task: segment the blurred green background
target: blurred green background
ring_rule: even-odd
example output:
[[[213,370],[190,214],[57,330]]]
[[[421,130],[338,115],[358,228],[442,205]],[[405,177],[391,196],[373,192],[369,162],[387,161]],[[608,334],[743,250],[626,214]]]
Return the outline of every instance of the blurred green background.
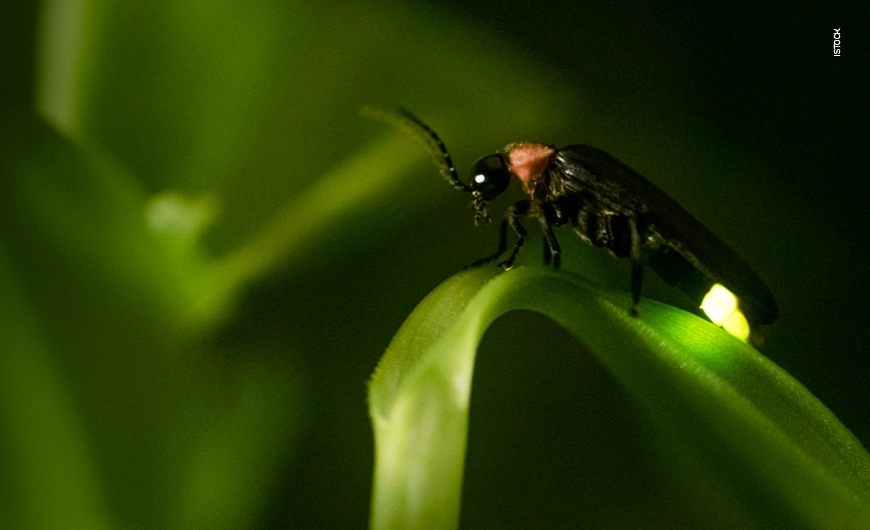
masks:
[[[365,401],[365,382],[401,322],[432,288],[494,247],[496,228],[474,230],[466,198],[445,185],[419,145],[383,124],[359,118],[360,106],[408,107],[440,133],[462,172],[477,158],[518,140],[592,144],[611,152],[667,191],[752,263],[778,299],[782,318],[767,330],[763,352],[816,394],[866,446],[870,441],[868,294],[866,199],[868,12],[855,5],[810,3],[682,5],[561,1],[522,3],[161,0],[143,3],[97,0],[12,1],[0,8],[3,110],[0,155],[0,528],[363,528],[367,525],[373,448]],[[569,334],[536,314],[516,312],[500,318],[485,336],[475,376],[462,522],[468,528],[697,527],[679,508],[679,488],[656,475],[662,462],[632,400]],[[564,231],[564,265],[614,289],[627,290],[628,268]],[[691,303],[647,274],[646,295],[692,310]],[[539,263],[539,237],[535,234],[520,262]],[[843,56],[832,58],[832,28],[841,28]]]

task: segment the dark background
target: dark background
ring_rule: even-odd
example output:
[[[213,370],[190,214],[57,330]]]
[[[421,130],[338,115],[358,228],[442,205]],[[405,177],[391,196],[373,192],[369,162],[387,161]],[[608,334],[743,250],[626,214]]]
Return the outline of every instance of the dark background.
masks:
[[[870,438],[867,302],[868,180],[866,167],[870,44],[867,7],[844,3],[731,3],[670,6],[659,3],[564,2],[505,3],[504,2],[256,3],[241,10],[245,16],[275,22],[267,31],[226,38],[237,6],[185,4],[201,23],[189,42],[166,29],[162,8],[111,7],[104,12],[93,55],[95,78],[81,124],[64,135],[98,144],[130,171],[147,194],[172,188],[195,194],[212,191],[223,198],[222,214],[204,238],[203,253],[219,256],[250,239],[288,200],[390,129],[356,117],[361,104],[409,107],[440,133],[463,173],[472,161],[513,141],[530,140],[554,144],[589,143],[609,151],[661,186],[748,260],[769,285],[780,306],[781,319],[767,330],[762,352],[817,395],[867,448]],[[237,312],[185,350],[219,365],[229,382],[240,358],[263,357],[294,373],[287,383],[294,419],[282,446],[268,451],[270,471],[258,485],[246,524],[254,528],[361,528],[367,525],[373,450],[365,403],[365,382],[396,329],[424,295],[464,265],[491,251],[497,230],[473,228],[465,197],[453,192],[422,159],[390,192],[339,217],[326,231],[241,291]],[[476,371],[463,514],[465,528],[576,527],[619,528],[637,523],[628,513],[643,513],[651,528],[704,525],[661,506],[678,503],[677,489],[658,479],[639,425],[644,423],[618,385],[572,337],[539,315],[517,312],[501,317],[484,338]],[[104,402],[87,396],[95,371],[77,369],[66,358],[102,363],[109,355],[75,356],[63,310],[94,310],[33,287],[57,271],[29,271],[24,247],[8,239],[22,233],[4,229],[16,274],[36,310],[95,447],[106,488],[122,488],[108,506],[114,520],[169,524],[136,505],[149,499],[147,482],[123,487],[127,457],[104,459],[108,415],[90,409]],[[4,106],[33,107],[38,10],[30,2],[3,7]],[[628,267],[582,244],[568,231],[559,234],[566,265],[614,289],[627,290]],[[691,303],[651,278],[645,294],[692,310]],[[143,477],[152,458],[132,445],[123,447]],[[537,264],[539,241],[534,237],[520,261]],[[842,28],[842,57],[832,57],[833,28]],[[132,420],[126,441],[150,428]],[[102,384],[108,400],[126,381]],[[247,59],[239,45],[250,42],[258,54]],[[186,436],[161,433],[169,447]],[[283,405],[264,400],[278,418]],[[124,352],[111,351],[116,362],[125,363]],[[168,411],[178,396],[165,394]]]

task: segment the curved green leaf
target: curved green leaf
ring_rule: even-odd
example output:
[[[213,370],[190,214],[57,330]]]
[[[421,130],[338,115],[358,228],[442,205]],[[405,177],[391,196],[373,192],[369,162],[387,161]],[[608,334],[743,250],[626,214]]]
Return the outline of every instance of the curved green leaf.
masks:
[[[691,474],[684,480],[715,483],[716,494],[727,501],[709,505],[711,518],[722,505],[745,512],[735,516],[760,526],[788,527],[866,528],[870,523],[870,456],[848,430],[799,383],[752,348],[696,316],[656,302],[644,300],[638,320],[628,315],[628,296],[600,291],[577,275],[538,268],[522,268],[493,277],[491,271],[474,270],[456,275],[431,293],[410,316],[391,343],[374,374],[369,389],[370,409],[376,440],[376,461],[371,528],[455,528],[458,521],[473,365],[478,344],[486,328],[497,316],[514,309],[531,309],[552,318],[582,341],[645,408],[673,449],[664,457],[674,462],[663,473],[691,462]]]

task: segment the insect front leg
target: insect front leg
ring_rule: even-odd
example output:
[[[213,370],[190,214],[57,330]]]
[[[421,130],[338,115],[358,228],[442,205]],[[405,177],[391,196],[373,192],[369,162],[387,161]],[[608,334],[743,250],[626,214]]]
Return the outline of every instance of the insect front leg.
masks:
[[[514,231],[518,238],[511,253],[507,259],[499,263],[498,267],[508,271],[512,266],[515,259],[524,243],[527,233],[524,227],[520,224],[519,219],[528,215],[531,205],[529,200],[518,201],[507,210],[505,221]]]
[[[466,269],[478,267],[491,262],[498,258],[505,253],[507,246],[507,236],[508,218],[503,218],[500,224],[500,228],[498,250],[491,255],[476,261],[473,263],[465,267]]]
[[[522,200],[509,207],[502,221],[500,227],[499,242],[497,251],[491,255],[481,259],[473,263],[465,268],[474,268],[492,262],[504,254],[507,249],[507,229],[509,225],[519,237],[508,259],[499,263],[498,267],[502,267],[506,270],[511,267],[520,249],[523,245],[528,232],[519,224],[519,219],[526,216],[531,207],[530,201],[526,200]]]
[[[630,244],[631,278],[632,306],[630,311],[630,315],[637,318],[643,278],[643,266],[640,258],[641,250],[641,240],[639,230],[636,221],[633,217],[629,217],[628,222],[630,230],[631,239]]]

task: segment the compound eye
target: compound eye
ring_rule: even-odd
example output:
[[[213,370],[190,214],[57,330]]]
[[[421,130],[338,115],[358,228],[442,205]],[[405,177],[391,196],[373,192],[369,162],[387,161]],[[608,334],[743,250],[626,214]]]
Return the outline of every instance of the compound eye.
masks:
[[[506,162],[502,156],[497,154],[485,157],[476,162],[473,167],[470,185],[473,190],[478,192],[487,200],[493,199],[507,188],[510,183],[511,176]]]

